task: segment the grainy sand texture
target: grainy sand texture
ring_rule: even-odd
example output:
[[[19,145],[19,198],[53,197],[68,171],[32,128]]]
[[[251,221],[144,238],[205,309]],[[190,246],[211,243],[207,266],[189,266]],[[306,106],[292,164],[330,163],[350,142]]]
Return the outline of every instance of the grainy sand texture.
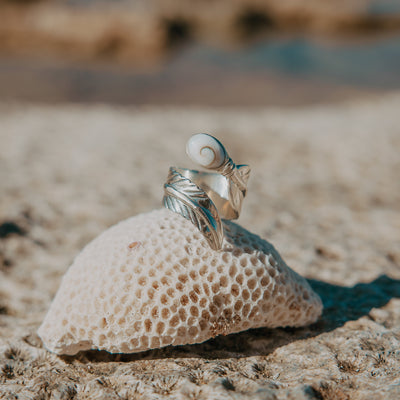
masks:
[[[114,108],[110,106],[39,106],[17,104],[0,106],[0,399],[302,399],[400,399],[400,93],[383,97],[340,104],[292,109],[256,109],[218,110],[194,108]],[[166,348],[130,355],[91,351],[71,357],[60,357],[47,352],[36,334],[64,273],[82,247],[109,226],[127,217],[160,207],[165,179],[170,165],[192,166],[185,154],[185,143],[191,134],[205,131],[214,134],[224,143],[235,161],[250,164],[252,168],[248,193],[239,222],[242,226],[263,237],[275,246],[290,267],[307,278],[324,303],[324,312],[320,321],[311,326],[297,329],[259,329],[213,339],[202,344]]]

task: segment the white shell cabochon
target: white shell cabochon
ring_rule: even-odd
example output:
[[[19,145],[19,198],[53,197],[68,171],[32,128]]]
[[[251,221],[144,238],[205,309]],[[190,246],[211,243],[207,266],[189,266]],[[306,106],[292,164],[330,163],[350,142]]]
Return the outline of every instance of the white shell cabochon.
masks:
[[[211,136],[207,134],[196,134],[191,137],[187,143],[186,147],[186,151],[191,160],[197,164],[203,167],[210,169],[214,169],[219,167],[222,165],[226,155],[224,148],[218,140]]]
[[[179,345],[202,342],[219,334],[228,334],[259,327],[302,326],[316,321],[322,310],[321,301],[303,278],[287,267],[272,245],[234,223],[227,222],[224,227],[225,233],[223,249],[219,251],[212,250],[200,232],[185,218],[166,209],[161,209],[125,220],[107,230],[85,247],[75,260],[63,278],[58,292],[38,332],[47,349],[60,354],[74,354],[81,350],[100,349],[116,353],[130,353],[170,345]]]

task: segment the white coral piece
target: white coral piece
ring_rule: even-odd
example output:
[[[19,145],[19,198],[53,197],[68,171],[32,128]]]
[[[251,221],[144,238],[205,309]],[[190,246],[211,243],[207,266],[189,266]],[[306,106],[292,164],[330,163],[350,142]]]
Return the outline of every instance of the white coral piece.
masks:
[[[199,343],[220,334],[228,334],[259,327],[300,326],[315,322],[323,309],[320,299],[305,280],[286,265],[272,245],[234,223],[224,222],[225,236],[222,251],[212,250],[206,240],[190,221],[167,209],[161,209],[125,220],[107,230],[85,247],[64,276],[58,292],[38,332],[46,347],[55,353],[72,355],[82,350],[97,349],[120,353],[131,353],[164,346]]]

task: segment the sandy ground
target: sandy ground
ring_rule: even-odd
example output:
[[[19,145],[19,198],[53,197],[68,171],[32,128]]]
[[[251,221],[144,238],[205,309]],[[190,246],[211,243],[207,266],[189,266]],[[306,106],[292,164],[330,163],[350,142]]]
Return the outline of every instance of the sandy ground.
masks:
[[[225,110],[195,109],[115,108],[103,106],[57,106],[3,105],[0,109],[0,398],[9,399],[322,399],[394,399],[400,397],[400,129],[399,124],[400,94],[375,99],[336,105],[294,109]],[[273,243],[293,269],[307,277],[324,302],[325,310],[321,320],[312,326],[299,329],[260,329],[214,339],[200,345],[172,347],[131,355],[111,355],[105,352],[86,352],[74,357],[56,357],[44,349],[36,333],[63,275],[73,258],[86,243],[110,225],[129,216],[160,207],[163,183],[170,165],[191,166],[184,152],[186,140],[193,132],[211,132],[223,141],[236,162],[250,164],[252,168],[248,194],[239,223]]]

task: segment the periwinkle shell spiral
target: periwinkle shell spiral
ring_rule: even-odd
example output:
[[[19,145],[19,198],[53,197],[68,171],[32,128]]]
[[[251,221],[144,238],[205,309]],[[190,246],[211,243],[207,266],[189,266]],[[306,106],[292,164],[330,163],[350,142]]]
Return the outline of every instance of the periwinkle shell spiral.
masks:
[[[210,135],[202,133],[192,136],[187,143],[186,150],[189,157],[196,163],[200,165],[205,168],[212,169],[216,169],[220,167],[224,162],[227,156],[226,152],[222,144],[216,139]]]

